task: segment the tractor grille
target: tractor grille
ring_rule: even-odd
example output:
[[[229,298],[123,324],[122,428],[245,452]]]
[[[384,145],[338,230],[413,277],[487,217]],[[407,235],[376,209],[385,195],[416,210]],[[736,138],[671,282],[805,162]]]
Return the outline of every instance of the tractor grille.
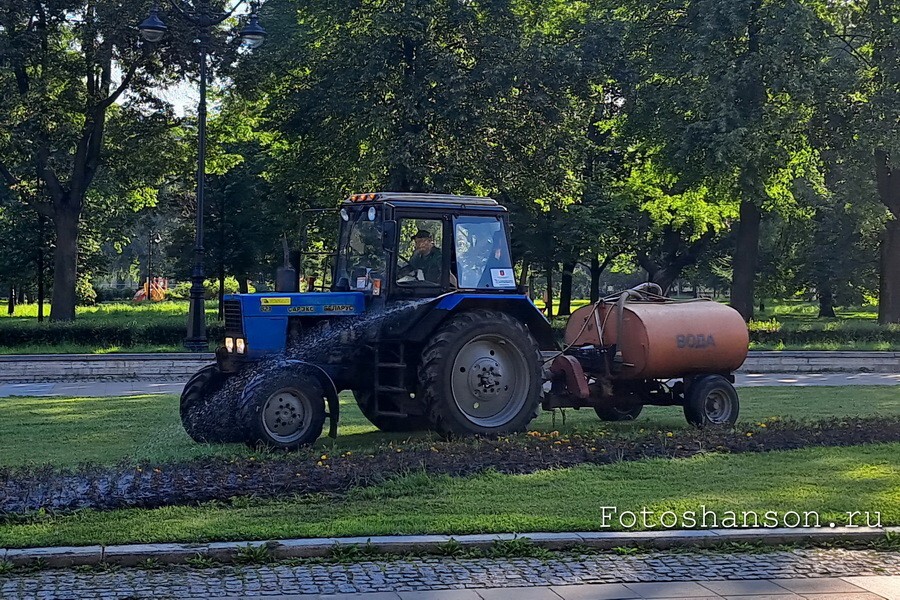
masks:
[[[224,313],[225,329],[226,335],[239,336],[243,336],[243,324],[241,302],[237,300],[226,300],[224,303]]]

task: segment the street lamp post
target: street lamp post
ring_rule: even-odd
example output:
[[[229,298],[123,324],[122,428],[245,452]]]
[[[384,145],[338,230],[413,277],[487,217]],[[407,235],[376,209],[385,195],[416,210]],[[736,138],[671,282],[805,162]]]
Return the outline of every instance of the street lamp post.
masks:
[[[150,300],[153,279],[152,276],[152,266],[153,246],[155,243],[158,247],[162,240],[161,234],[158,232],[154,234],[151,229],[151,231],[148,237],[148,250],[147,273],[147,296]]]
[[[181,17],[196,28],[198,35],[200,97],[198,111],[198,151],[196,224],[189,314],[185,347],[193,352],[204,352],[208,350],[205,310],[204,267],[204,217],[207,102],[206,98],[208,70],[207,61],[211,29],[230,17],[245,0],[239,0],[232,10],[223,13],[215,11],[208,0],[197,0],[193,6],[179,0],[169,0],[170,4]],[[259,23],[258,14],[259,0],[250,0],[250,17],[239,34],[244,44],[251,49],[259,47],[265,41],[266,33]],[[159,15],[159,6],[155,5],[148,16],[138,27],[144,39],[152,43],[161,42],[168,28]]]

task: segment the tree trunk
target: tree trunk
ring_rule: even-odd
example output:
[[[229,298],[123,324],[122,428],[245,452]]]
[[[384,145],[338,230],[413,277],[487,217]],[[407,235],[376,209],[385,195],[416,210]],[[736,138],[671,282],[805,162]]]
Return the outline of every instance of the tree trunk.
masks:
[[[43,214],[38,213],[38,225],[39,243],[36,256],[37,268],[37,318],[38,322],[43,322],[44,318],[45,285],[44,262],[44,243],[45,220]]]
[[[547,318],[549,319],[553,317],[553,279],[552,275],[553,271],[553,267],[551,263],[547,263],[545,266],[546,288],[545,297],[545,309]]]
[[[249,294],[249,277],[245,274],[241,274],[238,276],[239,292],[241,294]]]
[[[590,302],[593,304],[599,301],[600,297],[600,279],[602,272],[600,260],[598,255],[594,254],[591,259],[590,272]]]
[[[880,286],[879,311],[878,321],[883,324],[900,323],[900,219],[894,218],[888,222],[881,243]]]
[[[78,251],[77,247],[79,212],[70,208],[63,203],[57,206],[54,222],[56,233],[56,247],[54,253],[54,269],[50,316],[52,321],[71,321],[75,320],[77,267]]]
[[[561,275],[561,292],[557,314],[560,316],[567,316],[571,314],[571,305],[574,270],[576,266],[576,262],[572,262],[563,264],[563,271]]]
[[[819,312],[818,316],[821,318],[835,318],[833,290],[829,281],[822,280],[817,285],[817,289],[819,304]]]
[[[16,305],[16,293],[14,287],[10,287],[8,295],[8,308],[7,306],[8,315],[12,316],[14,314]]]
[[[893,217],[887,224],[881,240],[879,302],[879,324],[900,323],[900,170],[886,151],[879,149],[874,152],[876,165],[876,181],[880,200],[890,211]]]
[[[761,212],[754,202],[742,198],[740,206],[740,221],[738,227],[737,240],[733,264],[733,272],[731,292],[731,305],[741,314],[745,321],[749,321],[754,315],[754,289],[758,259],[761,216]]]

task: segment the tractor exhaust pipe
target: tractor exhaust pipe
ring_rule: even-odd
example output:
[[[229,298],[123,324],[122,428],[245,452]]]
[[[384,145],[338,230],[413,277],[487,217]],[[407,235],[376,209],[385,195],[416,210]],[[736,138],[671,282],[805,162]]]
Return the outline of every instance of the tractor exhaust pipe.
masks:
[[[295,293],[299,291],[299,281],[297,272],[291,264],[290,259],[290,251],[286,235],[283,239],[284,265],[277,268],[275,291],[286,293]]]

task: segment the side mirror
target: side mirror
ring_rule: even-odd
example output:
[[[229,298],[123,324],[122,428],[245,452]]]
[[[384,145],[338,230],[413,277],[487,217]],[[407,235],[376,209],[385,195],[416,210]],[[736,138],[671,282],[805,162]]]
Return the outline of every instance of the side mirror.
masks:
[[[383,249],[390,252],[394,250],[397,244],[397,233],[398,229],[397,222],[393,220],[385,220],[383,223],[383,237],[382,239]]]

